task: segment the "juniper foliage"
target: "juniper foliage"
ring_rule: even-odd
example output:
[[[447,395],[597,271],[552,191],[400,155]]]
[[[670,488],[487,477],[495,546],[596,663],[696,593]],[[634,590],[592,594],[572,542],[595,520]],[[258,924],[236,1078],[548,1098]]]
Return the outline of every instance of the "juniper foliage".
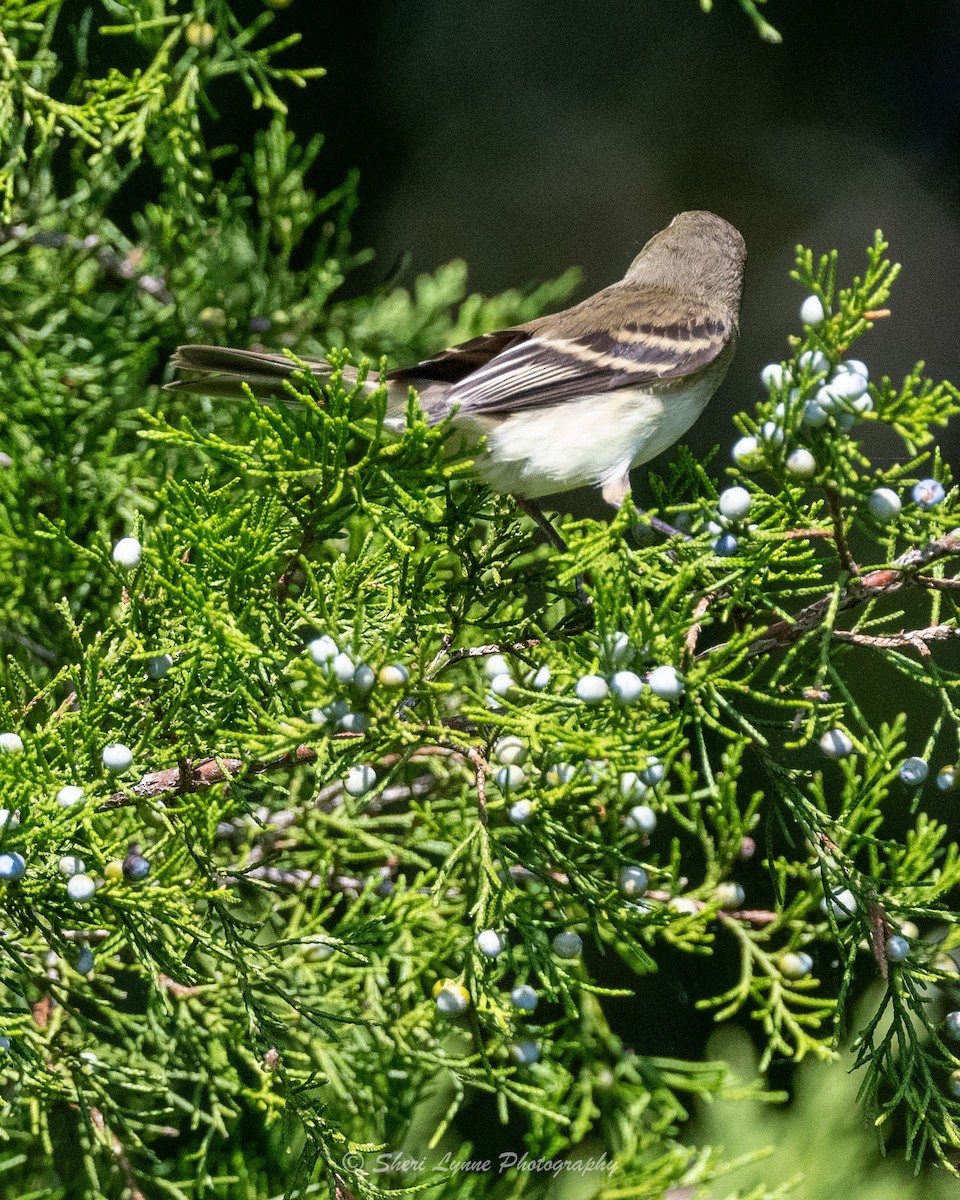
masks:
[[[731,468],[677,451],[654,486],[660,515],[691,530],[690,540],[650,541],[629,503],[613,521],[563,521],[569,554],[548,550],[512,506],[470,479],[468,454],[425,423],[412,396],[403,432],[384,431],[385,392],[300,378],[281,407],[175,398],[159,389],[169,351],[182,340],[258,340],[347,362],[346,346],[376,374],[382,353],[402,360],[563,303],[576,277],[490,299],[468,296],[462,264],[361,299],[342,300],[340,286],[365,256],[349,243],[356,179],[318,198],[303,181],[322,144],[299,147],[285,129],[281,85],[306,82],[266,40],[267,16],[244,29],[225,2],[191,13],[161,2],[86,8],[70,36],[56,0],[8,4],[0,44],[3,230],[0,240],[0,598],[2,780],[3,966],[0,983],[3,1173],[23,1195],[261,1196],[310,1189],[360,1197],[431,1185],[456,1196],[550,1195],[552,1172],[449,1169],[514,1131],[534,1162],[615,1161],[616,1175],[590,1175],[590,1189],[648,1196],[717,1179],[728,1165],[717,1147],[693,1154],[682,1133],[695,1097],[773,1096],[705,1055],[672,1053],[657,1029],[649,977],[693,1019],[745,1021],[761,1043],[761,1068],[834,1055],[844,1031],[853,1039],[863,1104],[884,1139],[916,1161],[956,1166],[959,1060],[941,1018],[955,1001],[959,860],[936,789],[901,782],[905,755],[944,765],[957,757],[954,567],[960,553],[957,495],[934,432],[960,410],[960,392],[916,373],[870,384],[868,405],[835,397],[816,425],[808,405],[883,309],[897,271],[878,232],[862,276],[841,287],[836,258],[798,249],[796,278],[828,314],[796,337],[767,397],[737,420],[756,447]],[[221,78],[238,76],[267,118],[246,161],[206,142]],[[680,694],[586,704],[575,691],[582,676],[648,675],[658,664],[678,671]],[[717,494],[729,482],[750,492],[734,554],[716,553]],[[139,170],[159,180],[157,199],[121,223],[123,185]],[[124,44],[133,67],[94,77],[85,68],[92,46]],[[872,463],[859,436],[872,425],[899,441],[896,462]],[[870,498],[881,485],[907,498],[895,519],[876,517]],[[72,855],[98,885],[92,898],[64,883]],[[118,744],[133,753],[129,770],[111,774],[102,751]],[[474,940],[486,928],[504,935],[505,952],[490,959]],[[113,559],[121,535],[142,541],[139,561]],[[864,1020],[853,1004],[879,979],[880,1001]],[[910,953],[891,962],[886,940],[904,926]],[[585,952],[564,958],[554,937],[577,931]],[[526,983],[540,995],[533,1014],[510,999]],[[594,600],[588,613],[575,600],[579,573]],[[798,447],[815,460],[797,474]]]

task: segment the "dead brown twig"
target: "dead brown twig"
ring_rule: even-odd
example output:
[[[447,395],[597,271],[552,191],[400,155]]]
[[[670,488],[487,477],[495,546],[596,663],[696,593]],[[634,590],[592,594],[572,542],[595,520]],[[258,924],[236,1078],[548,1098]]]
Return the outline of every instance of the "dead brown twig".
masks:
[[[922,546],[908,551],[895,560],[891,567],[878,569],[851,579],[837,596],[832,592],[804,608],[791,618],[775,622],[753,641],[748,652],[751,657],[788,647],[819,627],[836,603],[836,611],[845,611],[880,596],[896,592],[905,587],[927,587],[931,584],[926,576],[919,574],[918,570],[936,561],[960,554],[960,527]]]

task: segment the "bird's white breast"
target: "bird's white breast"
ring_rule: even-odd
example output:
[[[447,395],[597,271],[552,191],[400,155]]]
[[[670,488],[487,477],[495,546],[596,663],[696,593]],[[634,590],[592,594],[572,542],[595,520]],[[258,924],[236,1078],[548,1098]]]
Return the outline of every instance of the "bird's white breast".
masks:
[[[623,477],[632,466],[648,461],[669,447],[694,423],[716,388],[716,380],[689,381],[685,388],[674,390],[617,389],[544,408],[533,408],[497,418],[458,414],[454,421],[473,436],[486,435],[486,453],[478,458],[475,468],[495,491],[520,495],[532,499],[584,485],[604,486]]]

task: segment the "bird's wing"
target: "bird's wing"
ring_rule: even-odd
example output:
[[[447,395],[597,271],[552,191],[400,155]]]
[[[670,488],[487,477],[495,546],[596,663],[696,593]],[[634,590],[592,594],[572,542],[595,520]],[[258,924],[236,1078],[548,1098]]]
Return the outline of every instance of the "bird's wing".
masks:
[[[455,384],[473,373],[509,348],[521,344],[534,335],[526,326],[517,326],[484,334],[440,352],[411,366],[392,369],[387,374],[388,379],[408,382],[416,388],[423,382]]]
[[[477,367],[452,380],[443,400],[446,411],[456,407],[464,414],[503,415],[625,387],[641,387],[683,378],[704,368],[716,359],[736,332],[735,318],[728,318],[700,302],[657,287],[620,285],[566,311],[499,334],[489,335],[493,352]],[[475,359],[482,348],[482,338],[463,346]],[[423,368],[419,366],[408,369],[412,381]],[[441,362],[462,348],[455,348],[438,357]],[[502,348],[495,350],[497,338],[503,339]]]

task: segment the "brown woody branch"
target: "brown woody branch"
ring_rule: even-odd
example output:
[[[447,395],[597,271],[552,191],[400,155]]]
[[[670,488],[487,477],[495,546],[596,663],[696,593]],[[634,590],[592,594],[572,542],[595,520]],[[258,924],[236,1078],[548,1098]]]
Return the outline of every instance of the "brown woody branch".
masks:
[[[279,770],[287,770],[300,765],[307,765],[316,761],[318,753],[309,746],[301,745],[291,752],[272,760],[248,762],[230,757],[201,759],[198,763],[185,759],[178,766],[146,774],[128,789],[114,793],[97,807],[97,812],[130,806],[140,801],[197,792],[232,779]]]
[[[843,569],[852,575],[859,575],[859,568],[853,557],[848,544],[840,496],[833,484],[826,484],[825,493],[831,517],[834,539]]]
[[[946,640],[960,634],[960,628],[948,625],[937,625],[925,629],[905,631],[889,636],[861,634],[853,631],[835,630],[831,633],[834,639],[854,644],[882,649],[909,647],[916,649],[923,657],[929,657],[931,652],[927,643],[931,641]]]
[[[932,585],[927,577],[919,574],[919,570],[939,560],[960,554],[960,527],[922,546],[908,551],[897,559],[891,567],[872,571],[852,579],[841,591],[839,598],[830,593],[801,610],[792,618],[773,623],[753,641],[749,649],[750,657],[789,647],[820,626],[835,603],[837,611],[845,611],[883,595],[894,593],[906,587],[926,588]]]

